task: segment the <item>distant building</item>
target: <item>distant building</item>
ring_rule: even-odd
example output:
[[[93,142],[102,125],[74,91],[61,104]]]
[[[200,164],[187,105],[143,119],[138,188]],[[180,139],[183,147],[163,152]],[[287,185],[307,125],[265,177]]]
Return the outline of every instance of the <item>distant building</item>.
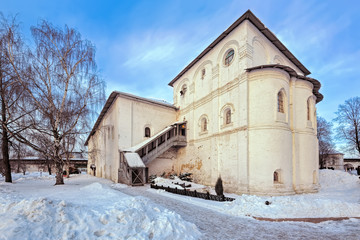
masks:
[[[86,142],[89,150],[89,158],[88,171],[97,176],[133,185],[146,183],[148,175],[191,172],[195,182],[213,186],[221,174],[225,191],[240,193],[268,195],[279,195],[314,192],[318,191],[318,142],[316,134],[316,104],[322,100],[319,81],[307,76],[310,72],[253,13],[249,10],[237,20],[172,80],[169,84],[173,89],[174,105],[120,92],[111,93]]]
[[[52,173],[56,173],[56,168],[54,163],[51,161],[41,157],[33,156],[27,156],[29,157],[17,158],[10,158],[10,161],[11,171],[16,173],[33,172],[48,172],[50,167]],[[69,161],[70,163],[70,167],[73,169],[81,169],[86,172],[87,166],[87,158],[83,157],[82,153],[74,153],[70,159]]]
[[[344,154],[342,153],[331,153],[326,155],[324,159],[324,168],[339,170],[345,170],[345,171],[357,169],[360,165],[360,158],[344,158]]]
[[[344,154],[342,153],[331,153],[325,155],[324,160],[323,167],[326,168],[332,168],[335,170],[344,170]]]
[[[358,169],[356,168],[360,167],[360,158],[344,158],[344,168],[345,170],[349,170]]]

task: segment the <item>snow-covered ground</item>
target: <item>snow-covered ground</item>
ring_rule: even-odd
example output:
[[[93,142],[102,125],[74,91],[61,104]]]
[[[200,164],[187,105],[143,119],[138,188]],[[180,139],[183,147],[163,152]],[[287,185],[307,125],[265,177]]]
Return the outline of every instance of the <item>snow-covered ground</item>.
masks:
[[[149,186],[129,188],[121,184],[115,184],[107,180],[93,177],[88,175],[72,175],[70,179],[65,179],[65,185],[54,186],[55,180],[53,176],[49,176],[44,172],[41,176],[37,173],[24,176],[20,174],[13,174],[14,184],[4,183],[4,179],[0,176],[0,240],[7,239],[182,239],[206,239],[211,236],[211,231],[206,230],[206,236],[200,234],[199,229],[204,232],[203,219],[200,215],[192,217],[188,215],[201,207],[217,211],[210,214],[213,223],[217,219],[216,214],[220,214],[218,219],[233,219],[229,222],[238,222],[234,219],[245,219],[237,223],[251,230],[251,234],[256,234],[258,227],[266,231],[253,235],[253,239],[261,239],[265,236],[286,236],[297,239],[301,239],[311,237],[325,239],[331,236],[343,236],[347,229],[352,231],[347,239],[357,239],[358,234],[353,231],[360,225],[360,219],[352,219],[339,222],[330,222],[318,224],[304,223],[288,224],[264,222],[259,222],[248,217],[287,218],[345,217],[360,217],[360,181],[358,177],[341,171],[320,170],[320,182],[321,188],[319,193],[288,196],[266,197],[244,195],[224,194],[237,199],[232,202],[217,202],[168,193],[162,190],[149,189]],[[155,200],[178,203],[182,210],[186,205],[189,209],[186,214],[181,213],[183,217],[177,214],[180,210],[172,205],[167,206],[171,211],[154,203],[146,197],[131,197],[119,191],[135,194],[145,192]],[[169,180],[157,178],[157,184],[180,187],[171,182],[183,183],[179,180]],[[213,189],[207,188],[198,184],[192,184],[192,188],[200,190],[204,188],[213,193]],[[239,231],[236,226],[230,228],[235,232],[228,237],[237,236],[242,239]],[[288,229],[281,233],[277,230],[279,227]],[[206,227],[214,228],[214,224],[207,225],[204,221]],[[264,201],[270,201],[271,205],[266,205]],[[249,234],[244,229],[241,234]],[[198,229],[193,223],[202,226]]]
[[[74,175],[69,179],[65,179],[65,185],[54,186],[55,178],[42,172],[41,178],[39,173],[34,173],[29,175],[13,174],[13,184],[5,183],[0,176],[0,239],[43,239],[123,239],[198,239],[200,233],[194,224],[184,221],[180,215],[155,205],[145,198],[141,197],[131,197],[111,188],[119,188],[121,185],[87,175]]]
[[[227,203],[210,201],[202,199],[189,197],[168,193],[163,190],[158,190],[150,189],[150,190],[169,197],[188,202],[214,210],[236,216],[249,216],[269,218],[316,218],[339,217],[360,217],[360,180],[358,176],[352,175],[343,171],[325,170],[320,170],[320,174],[319,178],[321,187],[318,193],[310,194],[300,194],[288,196],[275,196],[269,197],[263,196],[224,194],[237,200]],[[182,188],[174,183],[188,183],[177,179],[173,180],[158,178],[154,181],[159,185]],[[213,195],[215,193],[214,189],[210,189],[198,184],[193,184],[190,188],[198,191],[203,188],[210,191]],[[265,204],[266,200],[270,202],[270,206]]]

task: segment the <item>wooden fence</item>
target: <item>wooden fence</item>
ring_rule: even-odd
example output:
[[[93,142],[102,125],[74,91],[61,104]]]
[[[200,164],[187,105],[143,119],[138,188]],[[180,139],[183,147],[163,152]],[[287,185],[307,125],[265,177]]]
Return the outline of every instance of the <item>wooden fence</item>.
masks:
[[[180,189],[168,187],[161,186],[154,184],[150,184],[151,188],[158,189],[162,189],[168,192],[183,195],[193,197],[201,198],[209,200],[218,201],[232,201],[236,199],[228,197],[223,196],[213,195],[208,192],[206,193],[197,192],[196,190],[192,191],[184,189]]]

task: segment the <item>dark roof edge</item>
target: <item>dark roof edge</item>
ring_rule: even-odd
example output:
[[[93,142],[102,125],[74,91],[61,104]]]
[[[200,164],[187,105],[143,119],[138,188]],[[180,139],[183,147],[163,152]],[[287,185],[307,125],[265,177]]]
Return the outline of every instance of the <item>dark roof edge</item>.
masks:
[[[113,91],[108,98],[100,114],[91,131],[84,145],[87,146],[91,136],[95,134],[96,130],[100,124],[100,123],[105,115],[112,105],[115,99],[119,96],[121,96],[130,99],[140,100],[140,101],[153,104],[158,105],[176,110],[178,109],[173,105],[169,104],[168,104],[153,100],[141,97],[131,94],[118,91]]]
[[[156,105],[160,105],[166,107],[171,108],[176,110],[177,108],[172,104],[163,102],[159,100],[159,101],[147,98],[142,97],[127,93],[118,91],[113,91],[116,93],[120,96],[131,99],[141,100],[141,101],[154,104]]]
[[[205,55],[221,41],[228,35],[238,26],[244,21],[248,20],[271,42],[297,67],[305,74],[305,76],[311,73],[291,52],[285,47],[275,35],[267,28],[265,26],[249,9],[227,29],[217,38],[204,50],[189,64],[167,85],[171,86],[183,75],[193,66]]]
[[[321,83],[317,80],[316,79],[300,75],[297,74],[295,70],[288,66],[277,64],[270,64],[266,65],[260,65],[255,67],[247,68],[246,71],[249,72],[255,70],[270,68],[275,68],[283,70],[287,72],[291,77],[295,77],[299,79],[307,81],[313,84],[313,93],[316,97],[316,103],[318,103],[323,100],[323,96],[319,91],[321,87]]]

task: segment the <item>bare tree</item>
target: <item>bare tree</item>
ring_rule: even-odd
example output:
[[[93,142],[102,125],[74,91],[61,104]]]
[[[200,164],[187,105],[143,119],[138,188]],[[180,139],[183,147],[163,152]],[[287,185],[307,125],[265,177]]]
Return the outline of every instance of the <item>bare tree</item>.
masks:
[[[63,152],[65,156],[66,164],[66,170],[67,176],[69,179],[70,175],[70,159],[74,150],[76,145],[76,141],[77,135],[75,134],[70,134],[64,138],[63,143]]]
[[[52,173],[52,167],[53,163],[50,158],[51,154],[52,156],[51,149],[52,143],[50,137],[46,135],[42,134],[37,134],[36,132],[32,134],[31,140],[34,144],[44,150],[40,152],[40,151],[37,152],[37,156],[45,160],[45,166],[47,167],[49,175],[53,174]]]
[[[351,152],[354,151],[360,154],[360,97],[354,97],[346,100],[344,104],[339,105],[338,110],[336,113],[337,117],[334,119],[338,123],[338,127],[336,128],[337,136],[346,142],[348,148],[347,150]]]
[[[12,182],[9,155],[9,150],[11,143],[12,134],[9,133],[10,130],[14,134],[21,134],[22,131],[26,129],[26,125],[19,128],[17,123],[23,121],[24,116],[28,114],[31,110],[25,108],[26,102],[25,100],[26,94],[22,85],[16,78],[12,70],[12,64],[17,66],[18,71],[23,71],[23,57],[22,53],[23,47],[23,43],[19,32],[17,23],[15,18],[11,17],[7,20],[0,12],[0,94],[1,116],[0,118],[2,141],[1,140],[2,150],[3,168],[6,182]]]
[[[46,21],[42,21],[38,26],[31,28],[32,34],[35,41],[36,49],[29,53],[29,65],[26,72],[21,72],[13,62],[11,62],[13,69],[16,74],[16,78],[26,90],[31,98],[31,104],[36,107],[37,111],[28,116],[27,121],[32,127],[28,129],[26,136],[15,136],[17,140],[30,146],[41,153],[48,156],[55,164],[56,168],[56,185],[60,184],[64,184],[63,173],[62,143],[66,137],[73,133],[79,123],[88,117],[90,106],[101,99],[96,96],[103,92],[103,85],[97,76],[95,60],[95,47],[90,41],[82,39],[80,34],[76,30],[66,26],[62,29],[55,27]],[[31,141],[31,136],[35,137],[40,135],[44,139],[48,138],[51,140],[50,151],[46,151]]]
[[[325,162],[329,154],[334,152],[334,144],[332,138],[332,127],[333,127],[332,123],[325,120],[324,118],[317,116],[317,135],[319,143],[319,162],[320,168],[324,168],[326,163],[327,162]]]
[[[24,144],[20,143],[16,141],[12,141],[11,144],[11,152],[10,156],[12,159],[16,159],[17,165],[14,165],[15,171],[18,173],[22,172],[25,176],[26,170],[26,165],[24,162],[25,157],[30,156],[34,156],[34,154],[28,146]]]

